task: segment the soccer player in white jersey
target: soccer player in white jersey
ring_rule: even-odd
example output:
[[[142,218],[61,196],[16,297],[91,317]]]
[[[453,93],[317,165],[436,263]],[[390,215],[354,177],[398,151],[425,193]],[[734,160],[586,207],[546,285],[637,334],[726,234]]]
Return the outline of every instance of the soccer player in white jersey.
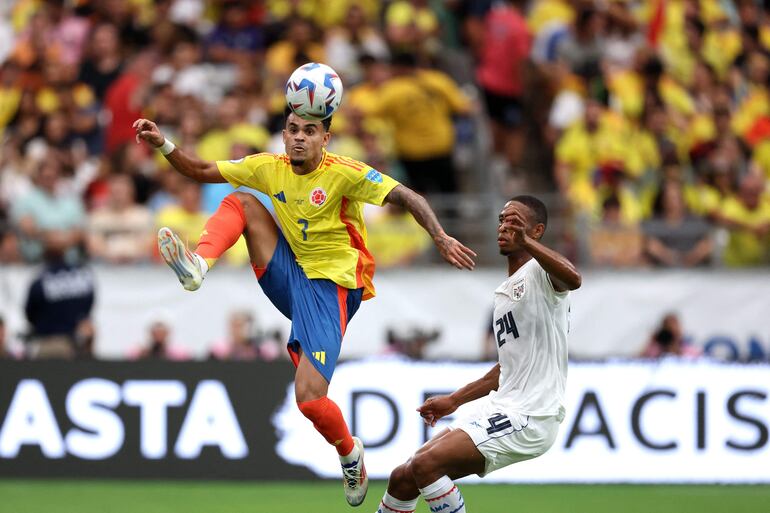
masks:
[[[451,513],[467,513],[463,498],[453,480],[472,474],[483,476],[502,467],[543,455],[553,444],[565,412],[563,405],[567,373],[567,341],[569,302],[569,291],[581,287],[581,275],[567,258],[539,242],[546,228],[548,211],[541,201],[531,196],[517,196],[506,204],[499,217],[498,246],[508,262],[508,279],[495,290],[494,326],[498,347],[499,362],[483,377],[448,395],[429,398],[418,410],[426,423],[434,426],[438,420],[454,412],[460,405],[479,399],[471,415],[454,423],[420,448],[409,460],[391,472],[388,488],[379,506],[378,513],[413,513],[420,495],[426,500],[432,512]]]

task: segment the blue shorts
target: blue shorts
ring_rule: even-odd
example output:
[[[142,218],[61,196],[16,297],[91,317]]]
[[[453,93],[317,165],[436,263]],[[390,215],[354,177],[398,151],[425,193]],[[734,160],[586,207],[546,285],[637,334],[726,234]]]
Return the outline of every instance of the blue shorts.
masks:
[[[362,300],[363,289],[347,289],[328,279],[309,279],[297,262],[294,254],[280,230],[278,230],[278,239],[274,254],[265,269],[253,267],[261,287],[270,300],[292,323],[291,332],[287,346],[295,367],[299,364],[300,348],[325,379],[330,382],[339,356],[342,340],[348,324],[358,309]]]

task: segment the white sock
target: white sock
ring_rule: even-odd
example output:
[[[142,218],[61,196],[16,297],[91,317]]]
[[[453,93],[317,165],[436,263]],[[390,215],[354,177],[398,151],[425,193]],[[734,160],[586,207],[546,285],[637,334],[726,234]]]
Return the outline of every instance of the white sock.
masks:
[[[354,443],[353,448],[349,454],[343,456],[341,455],[339,456],[341,463],[346,464],[352,463],[359,459],[360,455],[360,450]]]
[[[198,260],[202,274],[204,277],[206,275],[209,270],[209,266],[205,259],[196,253],[194,253],[195,258]]]
[[[418,499],[418,498],[411,500],[405,501],[394,498],[386,492],[376,513],[414,513]]]
[[[428,504],[431,512],[452,513],[466,513],[463,497],[459,490],[448,476],[444,476],[435,482],[419,490]]]

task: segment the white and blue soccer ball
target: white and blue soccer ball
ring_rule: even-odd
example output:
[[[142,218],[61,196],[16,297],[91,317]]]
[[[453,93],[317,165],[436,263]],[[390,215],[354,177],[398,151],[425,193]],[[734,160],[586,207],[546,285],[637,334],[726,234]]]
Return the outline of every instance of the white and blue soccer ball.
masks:
[[[307,63],[296,69],[290,77],[286,85],[286,102],[290,109],[298,116],[306,120],[322,120],[327,118],[335,112],[341,103],[343,88],[342,82],[337,73],[329,66],[319,63]]]

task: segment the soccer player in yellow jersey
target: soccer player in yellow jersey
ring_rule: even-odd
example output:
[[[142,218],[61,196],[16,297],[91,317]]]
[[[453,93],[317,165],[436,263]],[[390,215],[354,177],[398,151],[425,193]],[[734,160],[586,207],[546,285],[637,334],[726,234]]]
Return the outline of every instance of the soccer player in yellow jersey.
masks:
[[[335,446],[340,457],[346,500],[355,507],[363,502],[368,487],[361,441],[351,435],[337,405],[326,396],[347,325],[363,300],[373,297],[374,260],[366,247],[366,232],[362,212],[363,202],[381,205],[387,202],[405,207],[432,237],[443,258],[459,269],[473,269],[475,253],[445,233],[425,199],[389,177],[358,161],[330,153],[325,149],[331,137],[330,128],[331,118],[321,121],[306,121],[287,111],[283,137],[286,154],[259,153],[237,161],[205,162],[176,148],[150,120],[140,119],[134,122],[138,143],[141,139],[161,151],[178,172],[200,182],[228,182],[234,186],[246,185],[270,195],[280,224],[279,228],[266,208],[251,194],[236,192],[225,198],[217,211],[208,221],[194,253],[188,251],[183,242],[167,228],[162,228],[158,236],[160,253],[187,290],[197,290],[210,266],[244,234],[252,265],[261,287],[271,301],[293,324],[287,348],[296,367],[295,394],[299,409],[330,444]]]

